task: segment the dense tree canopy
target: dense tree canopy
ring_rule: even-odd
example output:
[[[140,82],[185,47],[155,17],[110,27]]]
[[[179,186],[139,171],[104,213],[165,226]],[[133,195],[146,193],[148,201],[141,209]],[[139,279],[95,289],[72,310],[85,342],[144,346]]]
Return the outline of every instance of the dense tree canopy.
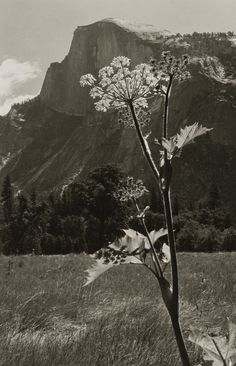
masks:
[[[40,201],[37,197],[37,192],[33,189],[29,196],[21,192],[14,192],[10,177],[6,176],[2,186],[1,199],[1,223],[0,227],[1,243],[1,251],[5,254],[25,254],[29,253],[42,254],[64,254],[72,252],[79,253],[83,251],[91,253],[102,247],[107,246],[109,242],[122,235],[122,229],[130,227],[142,233],[142,227],[135,208],[128,203],[121,199],[120,192],[122,187],[126,189],[126,178],[122,172],[114,166],[109,165],[97,168],[88,174],[87,178],[64,185],[61,191],[52,192],[46,200]],[[217,186],[212,183],[202,200],[192,205],[191,209],[182,207],[177,197],[174,197],[174,219],[175,233],[177,240],[177,249],[181,251],[197,251],[236,250],[235,237],[235,229],[227,209],[224,204]],[[154,191],[150,189],[147,196],[141,198],[140,207],[145,206],[149,203],[150,209],[146,213],[146,223],[148,230],[159,230],[164,224],[163,206],[160,198],[155,196]]]

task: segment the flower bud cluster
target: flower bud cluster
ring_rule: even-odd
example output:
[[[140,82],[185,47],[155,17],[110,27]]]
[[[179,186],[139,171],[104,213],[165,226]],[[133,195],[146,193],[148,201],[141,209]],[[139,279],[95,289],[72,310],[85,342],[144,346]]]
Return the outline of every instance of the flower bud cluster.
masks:
[[[133,177],[128,177],[126,182],[125,186],[122,186],[119,190],[118,188],[117,197],[122,201],[129,201],[134,199],[136,200],[143,196],[144,194],[148,193],[148,191],[144,185],[142,180],[138,179],[136,182]]]
[[[164,51],[161,56],[161,60],[158,62],[154,59],[153,58],[150,62],[151,67],[152,65],[152,71],[155,77],[159,76],[161,80],[166,81],[168,81],[170,77],[171,77],[180,81],[182,81],[190,77],[190,73],[188,72],[186,68],[189,63],[189,57],[188,55],[184,55],[180,58],[175,58],[172,54],[171,56],[170,51]]]

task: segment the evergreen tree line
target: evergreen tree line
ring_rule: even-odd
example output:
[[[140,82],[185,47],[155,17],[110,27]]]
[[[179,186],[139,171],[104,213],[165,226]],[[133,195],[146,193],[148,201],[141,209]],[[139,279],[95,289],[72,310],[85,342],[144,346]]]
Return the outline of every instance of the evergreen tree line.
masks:
[[[107,244],[122,235],[122,229],[129,227],[142,232],[142,227],[133,206],[128,202],[121,201],[117,192],[126,185],[126,178],[120,170],[112,166],[104,166],[96,169],[89,173],[86,179],[66,184],[61,191],[52,193],[44,200],[39,200],[34,190],[29,196],[20,191],[15,195],[9,176],[5,178],[2,188],[1,199],[0,251],[6,255],[35,253],[36,254],[61,254],[86,252],[91,253]],[[236,251],[236,229],[227,210],[224,206],[217,188],[213,183],[206,196],[193,207],[182,207],[176,197],[173,200],[173,207],[175,230],[178,251],[203,251],[207,252],[220,251]],[[141,206],[149,205],[151,209],[146,212],[146,221],[149,231],[154,229],[159,230],[164,224],[163,206],[159,197],[150,189],[149,194],[142,199]]]
[[[235,221],[233,221],[228,209],[225,205],[220,195],[218,187],[213,183],[209,188],[204,197],[194,204],[189,205],[189,207],[183,207],[176,197],[172,198],[172,203],[174,219],[174,224],[176,239],[177,250],[180,251],[206,252],[223,251],[236,251],[236,232]],[[157,197],[156,199],[154,192],[151,192],[150,203],[151,210],[147,213],[146,218],[147,226],[151,231],[154,227],[157,230],[164,225],[163,204]],[[138,220],[135,218],[132,225],[137,230],[142,230],[141,226]]]
[[[232,56],[232,52],[227,52],[231,47],[231,38],[235,36],[235,34],[232,30],[228,32],[205,32],[201,33],[195,32],[192,34],[177,34],[171,38],[176,41],[174,42],[172,43],[172,47],[174,47],[175,42],[177,46],[184,45],[185,42],[190,45],[187,49],[188,54],[192,55],[205,56],[215,56],[219,57],[220,61],[222,61],[226,67],[226,63],[233,64]],[[178,46],[177,49],[175,47],[175,52],[178,52]],[[180,42],[181,39],[183,43]]]
[[[96,169],[88,174],[87,179],[64,186],[62,191],[57,193],[51,193],[47,199],[42,201],[38,200],[35,190],[28,196],[21,192],[14,196],[13,188],[9,176],[6,177],[3,183],[1,196],[2,218],[0,234],[1,236],[1,251],[5,254],[25,254],[29,253],[42,254],[66,254],[72,252],[79,253],[84,251],[90,253],[105,245],[110,241],[121,235],[121,228],[125,227],[128,220],[128,207],[126,203],[120,201],[114,194],[123,182],[124,178],[122,174],[117,168],[111,166],[107,166]]]

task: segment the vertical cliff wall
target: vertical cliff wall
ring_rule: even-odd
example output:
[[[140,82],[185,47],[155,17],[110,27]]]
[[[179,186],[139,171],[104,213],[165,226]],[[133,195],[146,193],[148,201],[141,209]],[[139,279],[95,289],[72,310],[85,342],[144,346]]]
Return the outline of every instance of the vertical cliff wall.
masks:
[[[80,87],[79,82],[81,75],[88,73],[95,73],[102,67],[110,63],[115,56],[121,55],[128,56],[134,64],[148,61],[155,51],[159,49],[158,45],[144,40],[136,33],[120,26],[114,22],[108,21],[101,21],[91,25],[78,27],[75,31],[69,53],[61,63],[52,63],[48,70],[42,88],[40,95],[42,101],[49,106],[62,112],[79,115],[83,115],[92,110],[91,102],[88,96],[87,90]]]

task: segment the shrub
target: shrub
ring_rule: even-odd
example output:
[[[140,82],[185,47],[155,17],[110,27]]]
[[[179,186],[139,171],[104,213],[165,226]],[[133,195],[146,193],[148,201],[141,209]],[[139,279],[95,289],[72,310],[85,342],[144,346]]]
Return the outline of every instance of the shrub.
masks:
[[[236,231],[235,227],[231,227],[226,229],[225,229],[222,234],[223,238],[223,249],[227,251],[236,251]]]

